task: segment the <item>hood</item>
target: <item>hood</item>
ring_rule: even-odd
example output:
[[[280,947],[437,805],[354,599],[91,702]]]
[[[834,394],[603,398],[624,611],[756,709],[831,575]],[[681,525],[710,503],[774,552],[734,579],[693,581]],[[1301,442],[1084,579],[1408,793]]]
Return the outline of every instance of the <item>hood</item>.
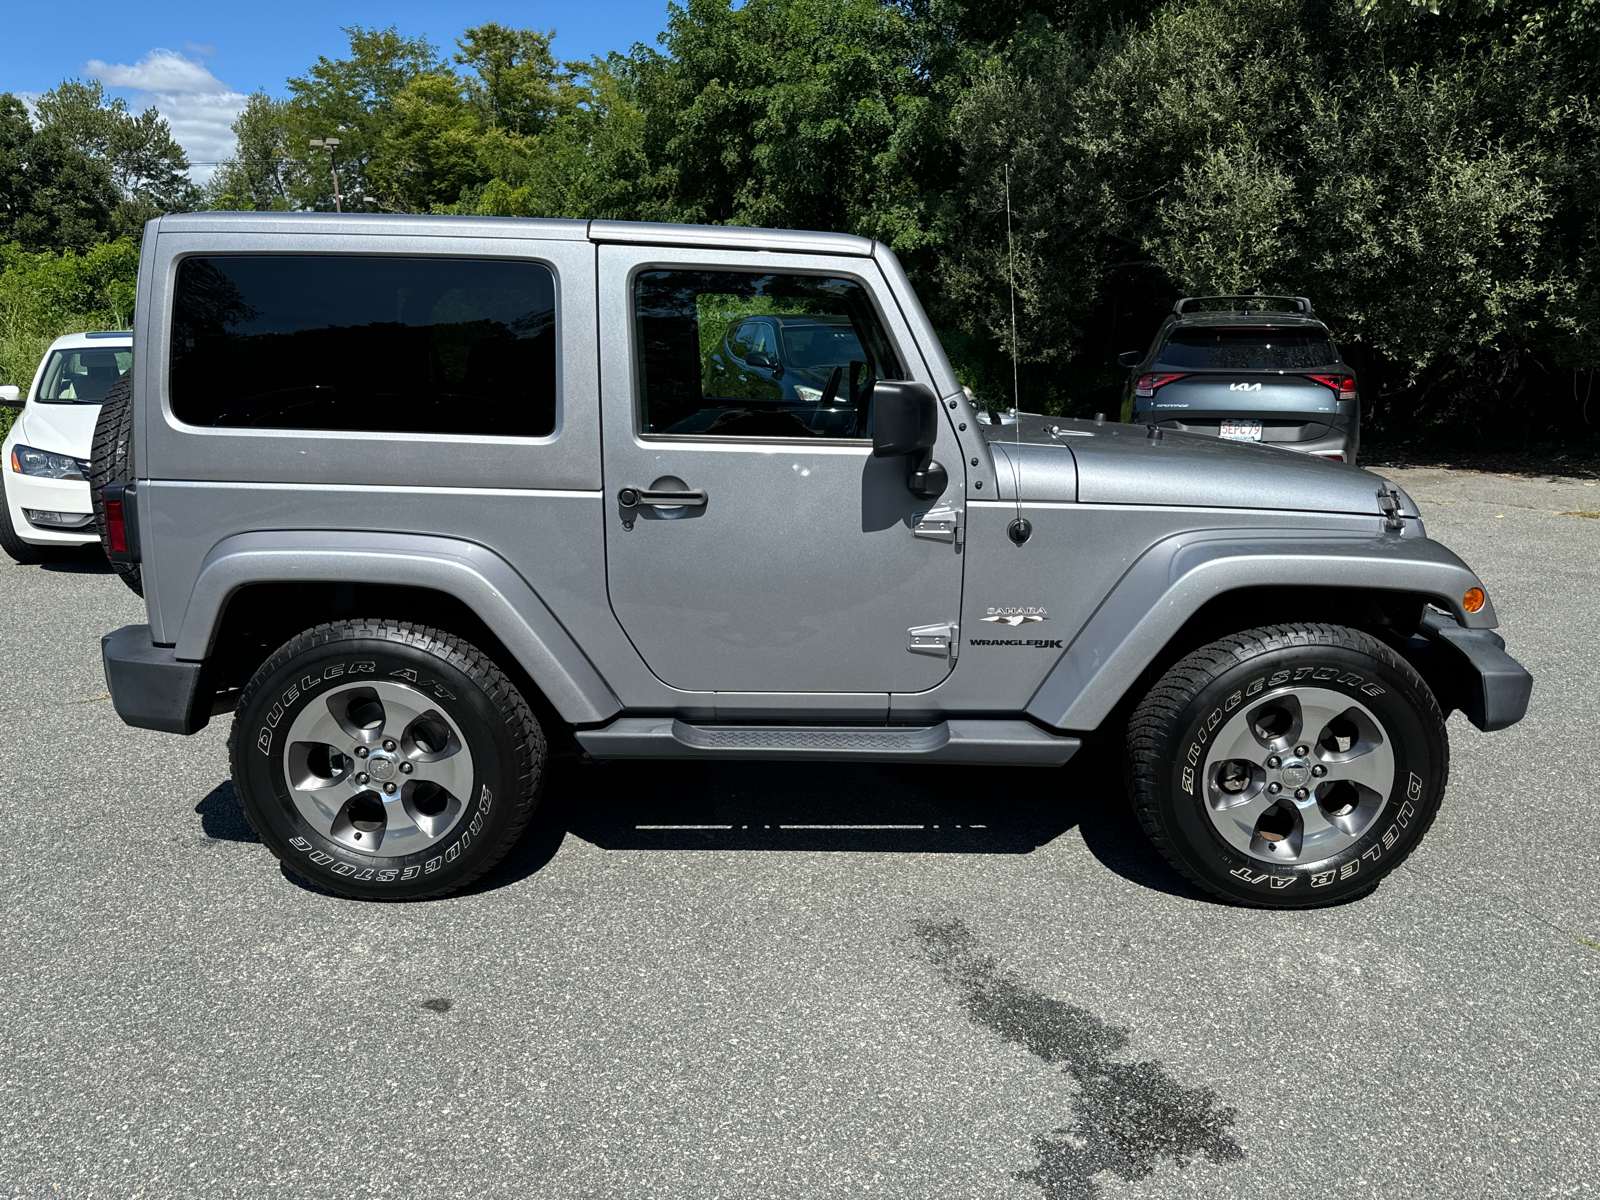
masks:
[[[1410,498],[1377,475],[1360,468],[1265,445],[1167,431],[1158,441],[1148,437],[1146,426],[1046,418],[1024,413],[1016,426],[981,427],[995,454],[999,500],[1259,509],[1380,515],[1379,488],[1395,491],[1403,516],[1420,515]]]
[[[17,440],[41,450],[64,454],[87,460],[90,456],[95,426],[102,407],[98,404],[41,404],[34,402],[27,405],[18,422]]]

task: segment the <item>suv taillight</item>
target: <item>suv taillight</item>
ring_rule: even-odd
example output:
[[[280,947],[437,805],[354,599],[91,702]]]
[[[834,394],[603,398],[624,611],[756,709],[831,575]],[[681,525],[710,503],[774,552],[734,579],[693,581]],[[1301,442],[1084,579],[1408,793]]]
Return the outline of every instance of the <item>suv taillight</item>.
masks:
[[[104,506],[109,546],[113,552],[126,553],[128,550],[122,500],[106,500]]]
[[[1173,381],[1184,377],[1183,373],[1157,373],[1142,375],[1136,380],[1135,393],[1138,397],[1152,397],[1158,388]]]
[[[1340,401],[1347,401],[1356,399],[1356,383],[1355,378],[1347,375],[1309,375],[1307,377],[1335,391]]]

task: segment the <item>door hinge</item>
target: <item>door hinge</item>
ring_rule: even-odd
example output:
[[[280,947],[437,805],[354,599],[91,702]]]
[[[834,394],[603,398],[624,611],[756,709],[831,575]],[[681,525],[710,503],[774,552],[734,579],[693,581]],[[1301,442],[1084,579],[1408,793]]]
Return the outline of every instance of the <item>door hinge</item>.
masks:
[[[950,507],[942,505],[915,517],[913,531],[914,537],[951,543],[960,549],[964,541],[964,533],[960,521],[960,513]]]
[[[908,652],[944,658],[954,663],[959,651],[959,625],[946,623],[909,628],[908,633]]]

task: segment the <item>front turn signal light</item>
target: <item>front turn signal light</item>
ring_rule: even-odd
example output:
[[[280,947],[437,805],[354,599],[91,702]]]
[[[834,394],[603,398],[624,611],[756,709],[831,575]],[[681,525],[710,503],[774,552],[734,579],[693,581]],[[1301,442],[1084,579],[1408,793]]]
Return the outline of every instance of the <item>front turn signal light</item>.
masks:
[[[1466,613],[1477,613],[1483,608],[1486,601],[1485,592],[1480,588],[1474,587],[1464,593],[1462,602]]]

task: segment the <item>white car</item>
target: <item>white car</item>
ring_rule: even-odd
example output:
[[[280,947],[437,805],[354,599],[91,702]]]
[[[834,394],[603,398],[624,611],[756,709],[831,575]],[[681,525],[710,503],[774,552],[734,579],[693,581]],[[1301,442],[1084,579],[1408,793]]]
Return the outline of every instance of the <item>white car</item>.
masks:
[[[93,332],[65,335],[54,342],[40,364],[25,398],[15,386],[0,387],[0,403],[23,409],[3,443],[3,463],[0,478],[0,545],[16,562],[42,562],[53,551],[98,543],[86,471],[100,406],[110,388],[132,364],[131,332]]]

